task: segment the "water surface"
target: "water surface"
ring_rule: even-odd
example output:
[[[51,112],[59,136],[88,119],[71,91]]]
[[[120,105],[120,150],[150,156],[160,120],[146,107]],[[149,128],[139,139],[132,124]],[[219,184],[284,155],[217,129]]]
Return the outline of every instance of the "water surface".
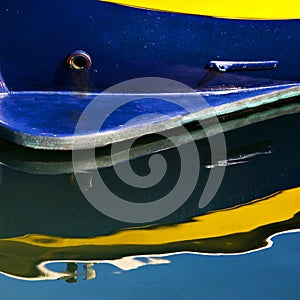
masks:
[[[299,232],[300,227],[299,130],[299,114],[290,114],[229,131],[225,134],[228,156],[225,161],[210,161],[209,142],[205,138],[196,142],[201,162],[200,176],[194,191],[182,207],[163,219],[143,224],[132,224],[112,219],[99,212],[85,199],[77,185],[72,169],[70,153],[44,153],[21,148],[2,141],[0,153],[1,168],[0,205],[0,286],[3,299],[79,299],[83,297],[92,297],[96,299],[253,299],[289,299],[298,298],[298,290],[300,255]],[[156,199],[167,193],[176,184],[180,171],[178,152],[175,148],[169,148],[160,152],[168,163],[167,171],[162,181],[155,187],[148,189],[137,189],[128,186],[118,178],[110,164],[108,148],[96,152],[100,173],[109,187],[118,195],[130,201],[141,203]],[[213,200],[203,208],[198,207],[199,197],[212,168],[225,168],[225,176],[221,186]],[[131,165],[138,175],[147,175],[150,154],[133,159]],[[161,141],[155,136],[146,142],[149,146]],[[86,172],[86,187],[91,188],[91,176]],[[195,135],[199,129],[193,128]]]

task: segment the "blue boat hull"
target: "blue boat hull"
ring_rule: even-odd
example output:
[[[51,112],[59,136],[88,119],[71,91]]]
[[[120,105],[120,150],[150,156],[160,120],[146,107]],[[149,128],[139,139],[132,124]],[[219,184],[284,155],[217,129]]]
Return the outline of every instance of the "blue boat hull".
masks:
[[[1,34],[0,51],[2,76],[10,90],[72,90],[99,91],[125,80],[140,77],[164,77],[182,82],[195,89],[230,86],[257,86],[272,84],[272,81],[299,81],[300,61],[297,57],[300,51],[300,22],[296,20],[235,20],[144,10],[91,0],[63,1],[39,1],[31,2],[20,0],[9,1],[5,0],[1,2],[1,14],[0,18]],[[279,66],[273,70],[242,72],[235,74],[221,74],[205,69],[211,60],[255,61],[268,60],[278,60]],[[66,57],[76,49],[83,49],[91,55],[93,63],[89,71],[83,76],[66,67]]]
[[[70,145],[59,139],[73,136],[78,117],[90,100],[81,100],[74,91],[89,93],[88,99],[115,84],[131,79],[143,77],[160,77],[178,81],[187,85],[200,93],[206,92],[205,98],[212,107],[224,104],[251,98],[261,92],[268,104],[281,99],[299,95],[299,90],[288,90],[300,85],[300,61],[297,57],[300,49],[300,20],[236,20],[165,12],[134,8],[93,0],[64,1],[60,0],[31,2],[20,0],[9,1],[5,0],[0,3],[0,60],[1,124],[1,136],[19,144],[35,148],[50,149],[70,149]],[[68,61],[71,53],[77,49],[84,50],[92,59],[89,70],[80,71],[70,68]],[[242,66],[236,70],[223,72],[211,66],[214,61],[233,61]],[[243,67],[244,62],[276,62],[276,67],[259,66],[254,69]],[[272,92],[281,90],[286,89],[285,96],[273,97]],[[162,108],[169,118],[174,117],[174,110]],[[133,137],[155,131],[153,129],[148,132],[141,130],[129,137]],[[128,110],[120,119],[127,119],[132,113]],[[195,105],[191,110],[198,113],[202,108]],[[120,130],[121,121],[113,130]],[[254,100],[254,106],[259,106],[261,102]],[[96,146],[102,146],[108,142],[99,142]],[[43,141],[40,136],[46,136],[48,142]],[[178,111],[176,116],[183,116],[182,112]],[[165,92],[177,92],[166,88]],[[229,112],[225,109],[220,115]],[[238,110],[248,109],[242,106]],[[147,110],[138,112],[147,114]],[[214,102],[217,94],[218,101]],[[74,117],[74,110],[78,116]],[[245,93],[239,93],[244,89]],[[232,91],[232,97],[228,96]]]

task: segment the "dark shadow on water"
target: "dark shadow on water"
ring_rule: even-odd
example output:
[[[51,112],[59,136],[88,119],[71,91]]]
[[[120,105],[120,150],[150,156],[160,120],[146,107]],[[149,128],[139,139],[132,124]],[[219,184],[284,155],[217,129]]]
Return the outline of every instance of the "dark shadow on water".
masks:
[[[299,197],[299,138],[299,114],[290,114],[225,132],[228,154],[226,162],[211,162],[208,139],[201,139],[196,142],[201,162],[200,176],[194,191],[184,205],[167,217],[149,224],[132,224],[111,219],[95,209],[84,197],[78,187],[72,170],[71,153],[48,153],[20,148],[5,142],[1,142],[0,159],[3,164],[2,173],[0,208],[0,263],[2,272],[22,277],[34,277],[46,275],[36,266],[44,261],[95,261],[108,260],[135,255],[161,254],[185,251],[204,253],[239,253],[261,248],[267,246],[267,237],[282,231],[300,228],[299,215],[300,207],[294,200]],[[99,172],[108,186],[119,196],[129,201],[141,203],[156,200],[169,192],[175,185],[180,172],[179,155],[177,149],[173,148],[156,134],[135,142],[132,152],[138,149],[145,152],[135,152],[131,165],[135,172],[142,176],[149,173],[149,152],[154,145],[164,145],[160,153],[168,163],[167,171],[162,181],[150,189],[134,188],[127,185],[116,176],[114,169],[110,166],[109,147],[96,151],[96,159],[99,164]],[[224,168],[226,164],[226,171],[222,184],[213,200],[203,208],[198,207],[199,198],[212,167]],[[70,281],[76,281],[76,276],[60,275]],[[196,133],[202,128],[190,127],[190,132]],[[91,179],[87,170],[87,189]],[[210,232],[212,227],[221,228]],[[90,274],[94,274],[91,268]]]

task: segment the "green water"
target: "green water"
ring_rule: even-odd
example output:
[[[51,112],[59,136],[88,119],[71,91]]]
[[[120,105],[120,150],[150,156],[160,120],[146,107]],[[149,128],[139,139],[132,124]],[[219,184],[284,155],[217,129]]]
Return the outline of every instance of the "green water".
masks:
[[[185,203],[174,212],[162,219],[142,224],[127,223],[110,218],[97,210],[85,198],[78,187],[72,168],[70,153],[43,153],[20,148],[2,141],[0,153],[1,168],[0,205],[0,277],[1,299],[80,299],[84,297],[101,299],[298,299],[298,291],[300,252],[299,234],[300,222],[298,206],[300,181],[299,176],[299,114],[291,114],[230,131],[225,134],[227,149],[227,166],[210,161],[208,140],[196,141],[201,163],[200,174],[196,187]],[[97,161],[100,166],[99,173],[114,192],[128,201],[142,203],[157,199],[168,192],[176,184],[180,171],[178,151],[172,148],[160,152],[168,164],[167,172],[161,182],[155,187],[147,189],[129,187],[117,177],[107,158],[110,149],[97,151]],[[221,185],[212,201],[202,209],[198,207],[199,197],[212,168],[225,168],[225,175]],[[131,164],[137,175],[149,174],[149,154],[132,160]],[[87,170],[86,175],[86,189],[91,187],[93,179]],[[125,242],[121,239],[123,232],[136,241]],[[259,205],[261,212],[254,214],[252,209]],[[103,236],[112,238],[109,242],[104,242]],[[248,224],[256,224],[251,230],[247,229]],[[215,230],[204,224],[214,224]],[[211,231],[215,231],[213,236],[205,236]],[[233,221],[240,216],[241,222]]]

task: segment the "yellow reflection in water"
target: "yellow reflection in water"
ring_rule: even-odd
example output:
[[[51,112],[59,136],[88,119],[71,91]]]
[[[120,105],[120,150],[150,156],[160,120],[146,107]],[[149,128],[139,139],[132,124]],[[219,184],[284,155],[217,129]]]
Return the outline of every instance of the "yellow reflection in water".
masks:
[[[202,216],[196,217],[189,222],[173,225],[163,226],[159,226],[152,229],[152,226],[134,228],[120,231],[111,235],[84,239],[78,238],[52,238],[41,235],[29,235],[13,238],[5,240],[17,241],[33,245],[47,247],[61,247],[91,245],[156,245],[180,242],[190,240],[206,239],[241,233],[249,232],[267,224],[271,224],[284,221],[292,218],[296,213],[300,211],[300,188],[297,188],[272,195],[268,197],[253,201],[245,205],[238,206],[228,209],[212,212]]]
[[[185,251],[191,251],[201,253],[239,253],[264,247],[269,243],[265,240],[272,234],[291,229],[300,228],[300,220],[298,212],[300,212],[300,188],[294,188],[232,208],[212,212],[205,215],[196,217],[188,222],[180,224],[160,226],[148,226],[125,229],[110,235],[90,238],[72,238],[54,237],[43,235],[30,234],[21,237],[7,238],[0,239],[0,272],[10,276],[25,279],[35,280],[60,278],[60,276],[66,276],[65,273],[57,273],[50,271],[44,266],[45,262],[62,261],[75,261],[96,262],[111,261],[126,257],[153,254],[164,254]]]

